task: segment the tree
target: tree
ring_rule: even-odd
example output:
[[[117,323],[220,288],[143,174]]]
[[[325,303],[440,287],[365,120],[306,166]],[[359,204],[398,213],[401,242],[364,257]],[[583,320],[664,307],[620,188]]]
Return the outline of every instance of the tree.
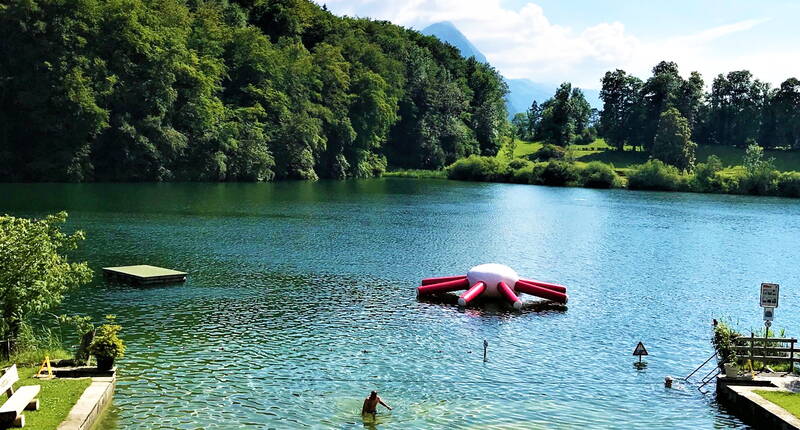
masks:
[[[3,318],[0,324],[0,337],[10,339],[13,343],[17,338],[23,323],[35,316],[39,315],[60,304],[65,292],[90,281],[92,273],[85,262],[80,263],[70,262],[65,253],[78,247],[78,243],[85,238],[84,232],[78,231],[70,235],[63,233],[60,227],[66,220],[67,215],[64,211],[40,220],[34,220],[9,216],[0,216],[0,305]]]
[[[766,147],[800,148],[800,81],[794,77],[783,82],[778,89],[770,93],[769,100],[763,110],[760,134],[760,142]]]
[[[709,144],[736,146],[745,146],[748,139],[758,139],[762,110],[768,95],[768,85],[752,78],[752,74],[746,70],[730,72],[726,75],[719,74],[714,80],[710,97],[709,124]]]
[[[656,134],[651,153],[652,157],[674,166],[682,170],[691,170],[694,166],[696,144],[691,141],[691,132],[688,122],[680,113],[677,108],[668,108],[660,117]]]
[[[469,103],[471,115],[471,127],[474,131],[480,147],[481,155],[490,156],[496,155],[501,145],[501,137],[499,131],[506,120],[507,114],[505,103],[505,97],[508,92],[507,85],[504,80],[497,80],[498,74],[490,65],[479,62],[473,57],[467,59],[467,68],[466,72],[467,84],[472,96]]]
[[[684,82],[679,74],[677,63],[662,61],[653,68],[653,76],[646,81],[641,90],[642,94],[643,108],[643,141],[646,148],[654,143],[654,139],[662,113],[666,111],[668,108],[676,106],[681,88]]]
[[[3,1],[0,10],[0,120],[0,180],[145,181],[189,180],[216,181],[366,177],[382,173],[389,162],[398,167],[437,168],[473,153],[497,154],[506,125],[504,80],[491,66],[462,58],[457,49],[432,37],[386,22],[335,16],[309,0],[159,1],[136,0]]]
[[[592,113],[591,107],[586,100],[581,90],[577,88],[573,89],[571,83],[565,82],[556,91],[555,95],[542,104],[541,117],[537,128],[537,136],[551,144],[559,146],[565,146],[575,143],[578,136],[589,126]]]
[[[688,80],[683,80],[676,97],[675,105],[681,113],[682,116],[687,119],[690,128],[693,136],[697,134],[699,130],[699,126],[702,119],[702,111],[704,100],[704,81],[701,74],[695,71],[692,71]]]
[[[642,107],[640,92],[643,85],[642,81],[635,77],[629,75],[623,70],[618,69],[613,72],[607,72],[603,78],[600,96],[604,104],[603,109],[600,114],[600,125],[601,133],[609,144],[619,150],[624,150],[625,145],[638,146],[640,142]]]

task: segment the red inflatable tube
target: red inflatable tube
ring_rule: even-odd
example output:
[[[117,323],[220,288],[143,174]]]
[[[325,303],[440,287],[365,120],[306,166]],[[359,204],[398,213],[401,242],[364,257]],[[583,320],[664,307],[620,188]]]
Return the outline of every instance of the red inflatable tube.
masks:
[[[517,296],[509,286],[505,283],[501,281],[497,285],[497,287],[500,292],[506,299],[510,301],[515,309],[521,309],[522,303]]]
[[[424,286],[428,285],[451,281],[463,279],[467,279],[465,275],[459,276],[437,277],[423,279],[420,284]]]
[[[461,295],[458,300],[459,306],[464,306],[474,299],[486,290],[486,286],[485,282],[480,281],[475,284],[468,290]]]
[[[433,284],[420,286],[417,289],[418,295],[430,294],[432,293],[447,292],[465,289],[469,287],[469,281],[465,278],[461,279]]]
[[[562,293],[566,294],[567,288],[561,285],[543,282],[542,281],[534,280],[520,279],[519,282],[528,284],[548,289]]]
[[[529,294],[549,300],[566,304],[568,299],[567,295],[557,291],[521,282],[517,282],[515,285],[515,290],[524,293]]]

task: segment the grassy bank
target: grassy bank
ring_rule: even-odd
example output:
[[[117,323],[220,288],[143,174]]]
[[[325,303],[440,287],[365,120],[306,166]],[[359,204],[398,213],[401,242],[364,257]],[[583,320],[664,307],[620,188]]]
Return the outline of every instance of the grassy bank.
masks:
[[[649,156],[647,152],[641,151],[635,151],[630,148],[625,151],[614,151],[602,138],[589,145],[572,145],[572,154],[575,160],[581,162],[599,161],[608,164],[613,164],[617,169],[625,170],[633,166],[645,163]],[[709,156],[713,155],[719,158],[724,167],[733,167],[741,164],[745,153],[745,148],[739,148],[727,146],[697,146],[696,157],[698,161],[707,160]],[[765,158],[774,158],[775,168],[779,171],[800,171],[800,151],[771,150],[767,149],[764,153]],[[514,154],[514,158],[526,158],[537,151],[544,145],[540,142],[526,142],[517,140]],[[506,154],[505,150],[499,153]]]
[[[418,170],[397,172],[386,176],[417,178],[444,178],[467,181],[496,182],[557,186],[570,186],[594,188],[625,188],[637,190],[675,191],[704,193],[780,196],[800,198],[800,172],[783,172],[770,168],[747,171],[743,166],[725,167],[718,158],[712,157],[705,163],[699,163],[693,172],[685,173],[658,160],[650,160],[642,164],[631,165],[621,173],[614,165],[596,161],[591,162],[555,160],[544,162],[533,162],[518,158],[508,161],[501,157],[490,157],[473,156],[457,161],[445,170],[437,171]]]
[[[46,380],[33,378],[39,367],[18,367],[20,381],[15,385],[15,389],[27,385],[41,385],[41,390],[38,397],[40,401],[40,411],[24,411],[26,422],[25,429],[36,430],[54,430],[66,417],[84,391],[91,383],[91,378],[61,378]]]
[[[433,170],[411,169],[407,170],[395,170],[386,172],[381,176],[386,177],[417,178],[447,179],[447,171],[443,170]]]
[[[758,390],[754,392],[767,400],[785,409],[800,419],[800,393],[796,393],[773,391],[766,391]]]

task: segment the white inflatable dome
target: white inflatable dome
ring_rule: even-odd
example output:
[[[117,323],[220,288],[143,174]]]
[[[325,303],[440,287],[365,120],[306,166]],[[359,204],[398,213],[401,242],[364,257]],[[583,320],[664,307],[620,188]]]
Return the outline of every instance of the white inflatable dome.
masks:
[[[468,271],[467,276],[470,286],[482,280],[487,285],[483,295],[490,297],[500,297],[497,285],[500,281],[504,282],[513,290],[515,285],[520,278],[518,274],[511,268],[505,265],[496,263],[480,264],[472,268]]]

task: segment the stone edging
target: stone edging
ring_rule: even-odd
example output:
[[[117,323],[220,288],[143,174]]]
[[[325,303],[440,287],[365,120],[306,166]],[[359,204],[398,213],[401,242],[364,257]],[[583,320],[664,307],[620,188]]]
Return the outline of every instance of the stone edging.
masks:
[[[730,385],[725,388],[733,393],[736,398],[735,402],[738,409],[746,409],[749,416],[755,419],[762,424],[767,425],[771,428],[786,429],[795,429],[800,430],[800,420],[792,414],[783,408],[759,395],[753,391],[787,391],[783,389],[775,387],[753,386],[740,386]]]
[[[102,412],[110,402],[113,396],[116,381],[116,377],[93,377],[90,386],[86,389],[77,402],[70,411],[66,419],[57,428],[57,430],[90,430],[94,425],[100,416]]]

